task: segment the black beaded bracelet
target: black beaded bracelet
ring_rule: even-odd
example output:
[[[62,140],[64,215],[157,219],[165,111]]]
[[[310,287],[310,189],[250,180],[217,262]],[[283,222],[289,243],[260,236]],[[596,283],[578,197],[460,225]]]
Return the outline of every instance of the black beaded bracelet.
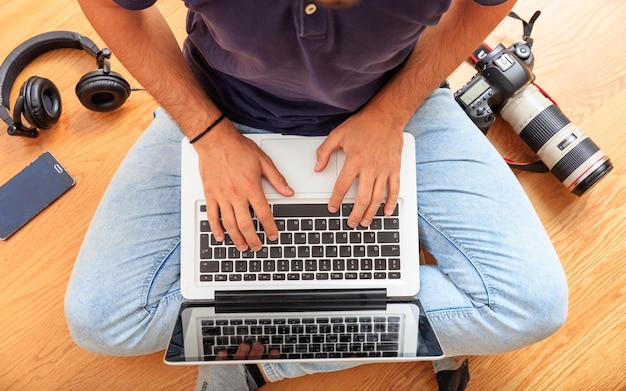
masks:
[[[201,138],[216,126],[226,117],[223,113],[222,115],[211,124],[202,132],[197,136],[188,142],[191,144],[193,144]]]

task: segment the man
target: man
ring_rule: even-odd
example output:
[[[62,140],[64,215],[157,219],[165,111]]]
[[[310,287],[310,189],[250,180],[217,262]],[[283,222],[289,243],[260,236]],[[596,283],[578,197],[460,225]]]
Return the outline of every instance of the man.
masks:
[[[441,389],[463,389],[469,379],[466,354],[493,354],[512,350],[547,337],[562,325],[567,311],[567,285],[557,256],[526,195],[498,154],[458,107],[449,90],[436,88],[508,13],[513,1],[481,0],[384,1],[380,0],[265,0],[188,0],[187,38],[182,54],[170,29],[152,0],[80,0],[81,7],[102,38],[133,75],[161,104],[154,121],[123,162],[99,206],[80,253],[67,291],[66,312],[72,335],[83,348],[107,354],[137,355],[164,349],[182,298],[179,289],[179,213],[180,179],[179,144],[184,134],[191,140],[198,153],[210,224],[218,239],[229,235],[240,251],[262,247],[250,218],[249,207],[253,208],[270,240],[279,234],[261,187],[262,175],[285,197],[294,193],[266,155],[240,133],[267,131],[308,135],[329,135],[317,152],[316,172],[323,171],[332,151],[342,148],[348,156],[327,205],[330,211],[337,209],[351,184],[358,178],[358,193],[348,224],[368,226],[386,193],[385,213],[390,213],[398,196],[402,132],[410,132],[416,140],[420,244],[437,259],[437,266],[422,266],[420,298],[440,337],[445,351],[454,357],[434,364]],[[268,381],[343,368],[335,365],[264,364],[257,366],[207,366],[200,369],[198,388],[255,389]],[[98,287],[86,296],[81,286]]]

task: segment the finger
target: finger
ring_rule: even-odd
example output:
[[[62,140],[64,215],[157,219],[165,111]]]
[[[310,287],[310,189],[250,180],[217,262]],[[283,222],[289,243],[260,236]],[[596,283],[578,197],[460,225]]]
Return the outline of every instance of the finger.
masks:
[[[249,358],[249,359],[253,360],[257,360],[262,358],[265,348],[264,344],[258,341],[256,341],[252,346],[250,351]]]
[[[289,186],[285,178],[275,166],[269,157],[266,159],[261,159],[261,166],[262,174],[274,189],[275,189],[282,195],[288,197],[292,196],[294,193],[293,189]]]
[[[280,357],[281,355],[279,350],[275,348],[273,350],[272,348],[268,354],[268,358],[273,359],[281,358]]]
[[[339,174],[336,181],[328,203],[328,208],[330,212],[334,213],[338,211],[345,196],[358,176],[358,167],[346,161]]]
[[[278,239],[278,230],[274,220],[272,212],[270,207],[265,197],[260,198],[262,199],[255,200],[251,202],[251,205],[263,231],[266,235],[269,240],[274,241]]]
[[[228,353],[226,350],[222,350],[218,352],[216,356],[216,360],[227,360],[228,358]]]
[[[339,139],[337,133],[331,132],[327,138],[321,144],[316,151],[316,164],[314,170],[315,172],[319,172],[325,169],[329,161],[332,154],[336,149],[340,148]]]
[[[261,249],[262,244],[257,233],[257,230],[252,218],[249,204],[244,206],[238,206],[235,210],[236,225],[244,240],[246,245],[250,247],[253,251],[257,251]],[[232,240],[237,244],[234,239]]]
[[[372,193],[370,202],[361,219],[359,224],[364,227],[368,227],[371,223],[374,217],[378,211],[383,201],[385,195],[386,189],[386,181],[382,180],[377,180],[374,185]]]
[[[364,221],[364,217],[369,209],[373,199],[374,180],[373,180],[366,177],[362,179],[360,178],[356,197],[353,208],[348,218],[348,225],[353,228],[356,228],[359,224],[365,226],[369,226],[369,221]]]
[[[384,209],[384,215],[388,216],[392,215],[397,205],[399,195],[400,187],[400,178],[399,173],[393,173],[389,178],[387,186],[387,196]]]
[[[209,222],[209,226],[212,233],[216,241],[223,242],[225,238],[225,233],[221,223],[220,218],[219,207],[217,203],[206,201],[207,214],[207,218]]]
[[[221,221],[223,226],[236,247],[239,251],[244,252],[248,249],[248,244],[241,231],[239,230],[238,223],[234,210],[230,207],[225,206],[221,208],[220,212],[221,214]]]
[[[273,241],[278,239],[278,231],[271,210],[260,183],[256,193],[251,198],[251,205],[268,239]],[[290,188],[282,174],[278,170],[270,159],[268,158],[262,162],[262,172],[268,181],[281,195],[289,197],[293,195],[294,191]]]
[[[234,357],[235,360],[244,360],[248,359],[250,350],[251,350],[251,346],[247,343],[245,342],[241,342],[243,343],[240,343]]]

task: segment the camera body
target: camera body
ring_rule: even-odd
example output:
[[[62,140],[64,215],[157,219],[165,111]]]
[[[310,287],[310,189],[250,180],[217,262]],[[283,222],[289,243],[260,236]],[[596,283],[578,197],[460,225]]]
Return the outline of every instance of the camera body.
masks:
[[[494,122],[497,114],[508,99],[535,79],[532,69],[534,62],[534,57],[529,46],[523,43],[517,43],[508,48],[499,43],[492,51],[488,52],[482,47],[475,52],[476,60],[475,68],[480,72],[474,76],[471,81],[462,87],[454,94],[457,101],[476,125],[485,133]]]
[[[494,122],[496,114],[500,114],[529,147],[538,155],[545,170],[549,171],[573,193],[580,196],[614,168],[610,160],[590,138],[570,121],[552,101],[545,96],[533,82],[535,78],[532,72],[534,57],[528,43],[517,43],[507,48],[501,44],[491,51],[484,47],[480,47],[474,53],[478,73],[454,94],[455,99],[480,130],[485,133]]]

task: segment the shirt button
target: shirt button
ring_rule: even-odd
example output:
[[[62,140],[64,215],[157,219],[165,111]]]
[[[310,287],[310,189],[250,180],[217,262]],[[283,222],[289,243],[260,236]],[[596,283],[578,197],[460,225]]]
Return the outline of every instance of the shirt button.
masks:
[[[311,15],[317,11],[317,7],[316,4],[312,3],[309,3],[309,4],[305,6],[305,12],[307,15]]]

